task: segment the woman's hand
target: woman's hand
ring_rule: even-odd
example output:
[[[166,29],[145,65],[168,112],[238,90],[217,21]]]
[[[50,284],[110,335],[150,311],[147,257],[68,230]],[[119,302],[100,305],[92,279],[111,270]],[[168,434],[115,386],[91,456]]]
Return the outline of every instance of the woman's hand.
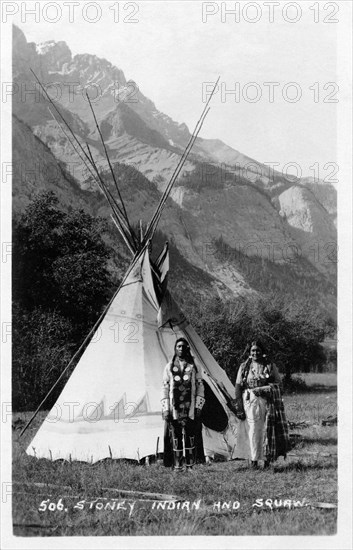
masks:
[[[259,396],[264,398],[268,397],[271,389],[270,386],[259,386],[261,387],[254,388],[252,391],[255,396]]]

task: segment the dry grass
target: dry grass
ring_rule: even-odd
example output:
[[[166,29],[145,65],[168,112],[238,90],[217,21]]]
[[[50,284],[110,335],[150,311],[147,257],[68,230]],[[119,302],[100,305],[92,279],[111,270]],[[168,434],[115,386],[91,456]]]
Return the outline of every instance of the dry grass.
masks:
[[[14,430],[13,473],[13,510],[14,534],[23,536],[168,535],[325,535],[334,534],[336,529],[336,511],[307,507],[270,509],[266,504],[260,507],[254,506],[256,499],[311,501],[337,503],[336,457],[337,447],[337,426],[325,427],[320,424],[328,415],[336,414],[336,393],[329,386],[326,391],[284,396],[288,419],[293,422],[307,421],[311,424],[304,429],[296,429],[296,446],[285,461],[281,458],[268,470],[251,471],[246,461],[218,462],[207,466],[197,465],[192,472],[177,474],[159,464],[154,464],[149,467],[107,460],[93,465],[82,463],[52,462],[27,456],[24,450],[44,417],[38,418],[35,425],[20,439],[18,429]],[[152,502],[136,501],[131,514],[132,501],[125,500],[124,508],[117,510],[104,509],[104,505],[120,495],[101,487],[175,494],[190,502],[201,500],[199,510],[155,510]],[[61,497],[66,511],[39,511],[38,507],[44,499],[56,504]],[[215,503],[240,501],[238,510],[219,511]],[[46,488],[29,485],[36,482],[72,487],[69,489]],[[90,508],[93,497],[103,504],[103,509]],[[81,500],[85,500],[84,510],[73,508]],[[27,415],[15,415],[17,420]]]

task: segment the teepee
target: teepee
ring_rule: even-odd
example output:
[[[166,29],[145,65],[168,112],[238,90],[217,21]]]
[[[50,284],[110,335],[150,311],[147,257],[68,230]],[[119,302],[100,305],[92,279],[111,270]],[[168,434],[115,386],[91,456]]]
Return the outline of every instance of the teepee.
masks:
[[[208,111],[207,103],[188,145],[165,191],[144,235],[137,236],[132,229],[106,152],[107,157],[120,202],[113,195],[103,180],[94,162],[88,145],[84,148],[53,104],[57,112],[71,134],[70,140],[93,175],[112,207],[112,217],[133,255],[132,261],[122,283],[103,314],[75,356],[80,354],[80,358],[58,399],[25,452],[38,458],[76,460],[94,462],[107,458],[125,458],[137,460],[163,452],[163,438],[164,424],[161,417],[161,390],[163,369],[172,356],[176,339],[182,336],[188,340],[197,365],[201,369],[206,391],[206,403],[202,415],[204,451],[207,456],[222,455],[229,459],[235,456],[239,423],[228,405],[234,396],[234,388],[224,370],[219,366],[176,304],[167,288],[169,264],[169,253],[167,244],[155,262],[151,261],[149,251],[151,242],[166,200],[194,142]]]

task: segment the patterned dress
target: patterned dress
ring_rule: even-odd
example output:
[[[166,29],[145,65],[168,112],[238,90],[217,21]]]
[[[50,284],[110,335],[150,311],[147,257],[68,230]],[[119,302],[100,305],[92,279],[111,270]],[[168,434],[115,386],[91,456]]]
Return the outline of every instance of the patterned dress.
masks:
[[[181,469],[184,461],[187,467],[191,467],[195,462],[195,438],[198,423],[195,419],[195,409],[202,409],[205,401],[204,396],[204,387],[201,374],[194,362],[183,360],[177,357],[173,361],[167,364],[164,370],[163,377],[162,400],[162,411],[168,411],[172,418],[167,427],[172,441],[174,464],[174,469]]]
[[[288,430],[285,419],[282,399],[280,394],[281,378],[275,365],[249,360],[240,366],[237,376],[235,389],[236,395],[236,408],[245,412],[246,429],[250,451],[250,456],[245,456],[241,458],[249,458],[253,461],[264,460],[274,460],[280,454],[285,455],[285,451],[288,447]],[[275,422],[279,417],[282,411],[282,442],[278,441],[278,453],[273,449],[277,441],[275,436],[276,430]],[[259,391],[261,395],[255,395],[254,391]],[[267,440],[271,432],[270,442]],[[240,450],[243,445],[238,445]],[[281,430],[277,429],[278,435]],[[276,410],[273,409],[276,404]]]

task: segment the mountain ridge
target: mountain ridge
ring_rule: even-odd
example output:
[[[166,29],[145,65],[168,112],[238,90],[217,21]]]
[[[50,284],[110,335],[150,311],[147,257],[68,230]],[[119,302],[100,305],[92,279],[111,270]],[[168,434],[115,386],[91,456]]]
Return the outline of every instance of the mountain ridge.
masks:
[[[327,262],[326,246],[336,242],[336,190],[325,182],[287,178],[233,149],[221,141],[198,138],[193,150],[173,190],[160,223],[161,230],[170,237],[186,259],[198,268],[215,277],[235,294],[252,289],[233,263],[209,253],[213,245],[221,235],[229,247],[245,251],[245,255],[262,257],[269,252],[270,260],[282,264],[308,260],[320,276],[334,284],[336,275],[335,261]],[[53,93],[60,90],[61,94],[56,104],[80,139],[89,143],[98,166],[106,171],[107,164],[88,103],[82,91],[99,87],[103,90],[98,100],[92,102],[113,166],[129,165],[142,174],[151,187],[144,203],[134,199],[134,181],[127,182],[126,191],[131,187],[127,201],[132,218],[152,212],[153,208],[150,198],[163,191],[182,153],[190,134],[184,122],[179,124],[157,109],[154,103],[142,94],[135,83],[130,85],[121,69],[91,54],[79,54],[73,57],[65,42],[50,42],[38,45],[28,43],[22,31],[14,29],[14,81],[22,88],[33,82],[33,76],[29,71],[30,66]],[[82,189],[97,192],[96,186],[78,161],[67,140],[47,110],[48,102],[42,98],[36,102],[29,93],[22,102],[20,97],[14,97],[13,110],[49,148],[58,160],[68,166],[77,166],[75,177]],[[314,247],[324,250],[324,257],[311,254]],[[138,101],[123,101],[127,94]]]

